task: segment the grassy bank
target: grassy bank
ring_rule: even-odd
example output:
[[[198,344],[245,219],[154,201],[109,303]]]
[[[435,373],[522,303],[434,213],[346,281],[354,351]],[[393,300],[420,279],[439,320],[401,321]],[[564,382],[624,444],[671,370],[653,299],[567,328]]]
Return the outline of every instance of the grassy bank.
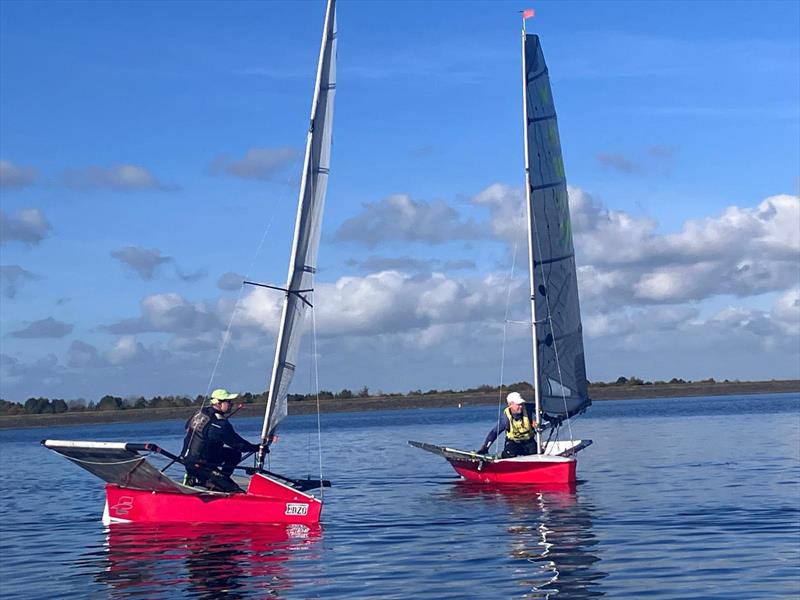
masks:
[[[775,380],[754,382],[733,382],[636,385],[590,385],[590,396],[596,401],[608,400],[733,395],[800,392],[800,380]],[[0,416],[0,429],[40,427],[44,428],[84,424],[96,424],[122,422],[142,422],[188,418],[196,409],[191,407],[156,409],[133,409],[106,411],[80,411],[71,413]],[[437,408],[493,404],[498,402],[499,393],[476,394],[464,393],[454,393],[418,396],[403,396],[338,399],[326,399],[320,403],[320,412],[338,412],[419,408]],[[315,413],[316,402],[311,400],[289,402],[289,415]],[[250,404],[243,407],[236,416],[262,416],[265,408],[263,404]]]

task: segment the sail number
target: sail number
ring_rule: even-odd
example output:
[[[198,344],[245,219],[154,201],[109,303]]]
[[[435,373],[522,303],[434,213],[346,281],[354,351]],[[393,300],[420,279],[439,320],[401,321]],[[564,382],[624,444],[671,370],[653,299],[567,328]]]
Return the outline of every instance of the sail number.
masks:
[[[287,503],[285,515],[296,515],[303,516],[307,515],[308,509],[308,504],[292,503]]]

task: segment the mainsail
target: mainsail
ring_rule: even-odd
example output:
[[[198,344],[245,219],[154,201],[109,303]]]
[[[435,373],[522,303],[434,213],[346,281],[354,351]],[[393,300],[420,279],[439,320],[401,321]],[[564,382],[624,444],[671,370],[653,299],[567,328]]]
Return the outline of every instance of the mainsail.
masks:
[[[524,113],[526,132],[526,159],[529,230],[529,248],[534,341],[535,382],[538,404],[543,413],[553,416],[571,416],[582,411],[592,403],[588,396],[575,261],[566,182],[555,110],[548,73],[538,36],[523,32]]]
[[[328,177],[331,150],[332,126],[336,73],[336,33],[335,0],[328,0],[314,92],[299,197],[293,243],[288,272],[286,291],[276,345],[276,349],[261,440],[265,443],[274,429],[287,413],[287,393],[294,374],[296,361],[307,315],[311,307],[310,295],[312,291]]]

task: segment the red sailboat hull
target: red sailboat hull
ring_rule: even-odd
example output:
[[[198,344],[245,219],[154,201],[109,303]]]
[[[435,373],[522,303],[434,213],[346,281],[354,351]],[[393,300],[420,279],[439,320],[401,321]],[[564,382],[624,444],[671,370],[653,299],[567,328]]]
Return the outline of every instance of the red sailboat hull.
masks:
[[[132,522],[137,523],[232,523],[315,524],[319,522],[323,501],[264,476],[257,474],[252,477],[246,493],[231,494],[213,493],[191,494],[135,489],[114,484],[106,484],[106,505],[103,518],[106,523]]]
[[[449,458],[447,459],[456,472],[467,480],[485,483],[518,484],[568,484],[576,482],[576,472],[577,462],[575,458],[544,456],[529,456],[510,459],[499,459],[483,462],[460,460]]]

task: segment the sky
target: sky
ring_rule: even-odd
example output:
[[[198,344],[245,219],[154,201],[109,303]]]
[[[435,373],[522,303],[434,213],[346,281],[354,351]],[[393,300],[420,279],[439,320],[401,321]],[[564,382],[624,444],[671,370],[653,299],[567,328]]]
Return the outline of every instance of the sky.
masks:
[[[324,11],[324,2],[0,2],[0,397],[17,402],[33,396],[73,398],[204,393],[211,387],[258,392],[267,388],[282,298],[279,292],[240,286],[244,278],[282,286],[285,279]],[[539,34],[550,71],[570,196],[589,379],[800,379],[800,5],[796,2],[537,2],[527,30]],[[506,321],[529,315],[524,243],[519,11],[528,6],[514,2],[338,2],[338,70],[332,163],[315,291],[316,350],[306,334],[292,391],[305,393],[319,387],[390,392],[462,388],[531,379],[529,329]]]

